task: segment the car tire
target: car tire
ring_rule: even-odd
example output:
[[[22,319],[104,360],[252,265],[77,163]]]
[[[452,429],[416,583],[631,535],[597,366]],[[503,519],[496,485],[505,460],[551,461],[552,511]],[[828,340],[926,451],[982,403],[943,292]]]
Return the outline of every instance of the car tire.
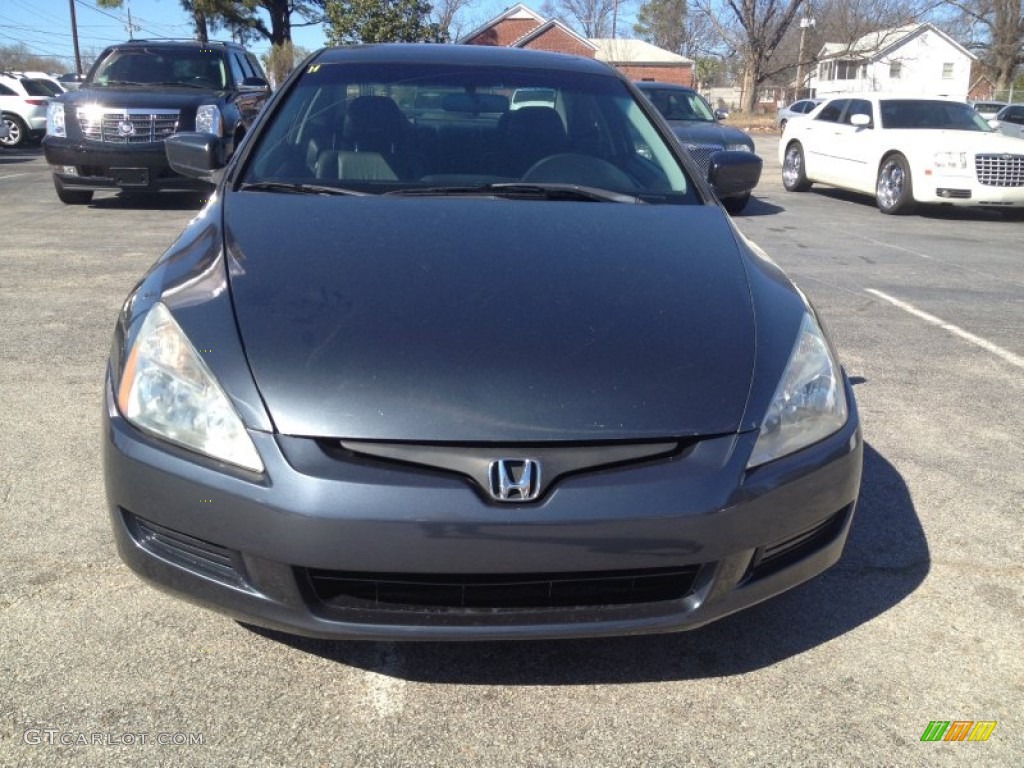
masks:
[[[879,168],[876,184],[876,202],[880,212],[891,215],[900,215],[912,212],[915,206],[913,195],[911,175],[908,162],[903,155],[896,153],[884,158]]]
[[[89,190],[70,190],[64,187],[57,177],[53,176],[53,182],[56,193],[61,202],[68,205],[85,205],[91,203],[93,196],[93,191]]]
[[[28,138],[28,131],[27,126],[18,116],[11,114],[3,114],[3,120],[7,127],[8,131],[8,136],[0,140],[0,144],[9,148],[14,148],[19,146],[26,142]]]
[[[804,156],[801,145],[797,142],[793,142],[787,147],[784,158],[782,170],[782,177],[784,188],[791,192],[803,192],[810,189],[812,182],[806,178]]]
[[[742,212],[747,205],[751,197],[750,191],[739,196],[723,198],[721,200],[722,205],[729,214],[736,215]]]

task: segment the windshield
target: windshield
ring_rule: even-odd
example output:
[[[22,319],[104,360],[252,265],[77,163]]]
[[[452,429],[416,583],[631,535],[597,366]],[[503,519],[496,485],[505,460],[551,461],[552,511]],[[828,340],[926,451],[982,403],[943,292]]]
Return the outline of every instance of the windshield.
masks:
[[[954,130],[988,132],[992,130],[984,118],[967,104],[940,100],[899,99],[880,101],[881,126],[886,129],[921,129]]]
[[[643,91],[666,120],[673,120],[707,122],[716,122],[713,113],[705,101],[695,92],[672,89],[644,88]]]
[[[222,90],[226,88],[228,81],[224,58],[218,50],[201,48],[149,46],[115,50],[100,62],[89,84],[102,86],[115,85],[175,85]]]
[[[610,75],[533,68],[485,67],[450,64],[360,64],[312,63],[277,106],[248,161],[241,182],[253,188],[290,183],[310,189],[332,185],[352,192],[468,195],[478,193],[519,199],[558,188],[556,198],[688,204],[699,201],[674,153],[621,80]],[[584,193],[566,191],[566,185],[589,190]]]

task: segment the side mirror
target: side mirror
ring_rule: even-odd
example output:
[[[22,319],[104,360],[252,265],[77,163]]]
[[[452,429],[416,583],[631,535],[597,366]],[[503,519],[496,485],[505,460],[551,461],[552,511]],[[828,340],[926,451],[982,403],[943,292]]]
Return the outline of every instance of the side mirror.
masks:
[[[245,77],[240,85],[240,90],[245,91],[264,91],[268,92],[271,90],[269,84],[265,79],[258,77]]]
[[[857,128],[866,128],[871,127],[871,118],[869,115],[861,114],[853,114],[850,119],[850,123]]]
[[[738,195],[753,189],[759,181],[763,165],[762,157],[750,152],[731,150],[722,150],[711,153],[708,180],[715,192],[720,198]]]
[[[226,163],[224,143],[221,138],[209,133],[188,132],[170,135],[165,141],[165,151],[170,167],[181,175],[209,182],[215,184],[218,172]]]
[[[987,121],[988,125],[993,129],[998,130],[1001,124],[999,120],[993,118]]]
[[[729,116],[729,112],[725,109],[719,108],[714,110],[714,116],[716,120],[726,120]]]

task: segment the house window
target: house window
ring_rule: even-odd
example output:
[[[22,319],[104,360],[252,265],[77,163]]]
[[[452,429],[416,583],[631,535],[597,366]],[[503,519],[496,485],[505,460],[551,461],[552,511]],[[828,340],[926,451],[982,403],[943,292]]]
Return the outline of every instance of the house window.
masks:
[[[942,77],[944,79],[952,79],[954,72],[954,65],[951,61],[943,64]]]
[[[840,80],[848,80],[857,79],[860,68],[860,62],[848,60],[835,62],[836,72],[835,79]]]
[[[827,62],[822,62],[819,67],[819,78],[824,81],[832,80],[833,66],[832,67],[833,62],[829,61]]]
[[[902,67],[902,61],[890,61],[889,74],[890,79],[900,79],[901,75]]]

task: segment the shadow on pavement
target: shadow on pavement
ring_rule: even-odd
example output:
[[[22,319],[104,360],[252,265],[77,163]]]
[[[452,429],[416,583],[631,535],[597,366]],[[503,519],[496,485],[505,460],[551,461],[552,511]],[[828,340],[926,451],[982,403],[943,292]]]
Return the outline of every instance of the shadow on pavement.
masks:
[[[211,192],[123,192],[113,195],[101,192],[96,194],[90,206],[95,209],[108,210],[199,210],[207,201]]]
[[[920,585],[929,571],[930,559],[926,540],[904,481],[892,465],[866,443],[861,494],[844,555],[837,565],[812,581],[771,600],[697,630],[676,634],[588,640],[466,643],[390,643],[318,641],[249,626],[251,631],[299,650],[348,665],[407,680],[446,684],[517,685],[567,685],[653,682],[737,675],[766,667],[834,639],[874,619],[902,601]]]
[[[1019,220],[1024,213],[1024,209],[1001,209],[989,207],[971,207],[935,204],[919,204],[914,212],[906,216],[894,216],[893,219],[908,218],[918,218],[952,220],[994,222]],[[874,197],[816,184],[809,193],[868,208],[877,209]]]
[[[775,215],[784,212],[786,209],[780,206],[775,205],[757,197],[753,195],[744,209],[738,216],[734,216],[734,218],[751,218],[761,216]]]

